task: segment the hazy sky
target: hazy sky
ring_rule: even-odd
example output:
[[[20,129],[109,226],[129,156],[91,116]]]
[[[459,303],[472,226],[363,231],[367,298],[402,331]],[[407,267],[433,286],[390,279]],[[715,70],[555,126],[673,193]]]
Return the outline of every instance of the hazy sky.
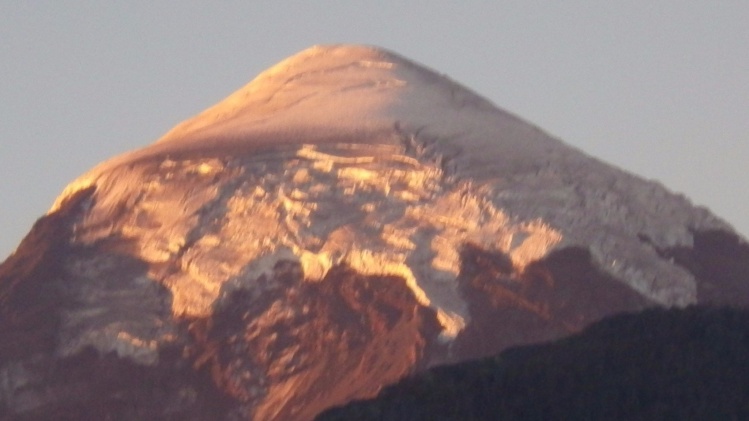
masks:
[[[749,1],[651,1],[401,1],[317,1],[313,2],[257,1],[34,1],[0,1],[0,198],[0,260],[10,253],[33,224],[48,208],[67,183],[107,157],[151,143],[177,123],[205,109],[250,81],[258,72],[311,45],[323,43],[362,43],[383,46],[450,76],[509,111],[590,154],[645,177],[658,180],[728,220],[746,237],[749,233],[749,51]]]

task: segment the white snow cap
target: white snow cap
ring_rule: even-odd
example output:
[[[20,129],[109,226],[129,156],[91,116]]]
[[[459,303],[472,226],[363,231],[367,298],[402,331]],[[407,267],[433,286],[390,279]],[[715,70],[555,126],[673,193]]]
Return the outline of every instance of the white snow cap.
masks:
[[[502,110],[448,78],[383,49],[364,46],[315,46],[279,63],[218,104],[174,128],[153,145],[107,161],[69,185],[51,212],[72,192],[96,185],[92,206],[76,228],[76,241],[86,244],[117,236],[137,242],[138,258],[158,266],[170,262],[181,270],[160,281],[173,289],[175,312],[203,314],[228,284],[265,271],[280,259],[298,259],[310,281],[319,281],[334,264],[344,263],[365,274],[395,274],[403,277],[420,302],[437,310],[446,338],[454,338],[471,318],[456,281],[462,247],[468,243],[509,255],[518,269],[562,246],[586,247],[601,267],[657,303],[683,305],[694,301],[697,293],[693,275],[657,254],[656,249],[691,244],[693,229],[717,228],[731,230],[725,223],[659,185],[631,175],[589,157]]]
[[[484,99],[444,77],[436,74],[394,53],[374,47],[343,45],[311,47],[281,62],[262,73],[247,85],[206,111],[174,128],[161,141],[213,135],[237,137],[248,130],[287,131],[313,130],[331,131],[346,130],[360,131],[385,125],[392,126],[393,121],[402,121],[416,127],[440,121],[446,110],[454,110],[467,106],[473,109],[496,109]]]

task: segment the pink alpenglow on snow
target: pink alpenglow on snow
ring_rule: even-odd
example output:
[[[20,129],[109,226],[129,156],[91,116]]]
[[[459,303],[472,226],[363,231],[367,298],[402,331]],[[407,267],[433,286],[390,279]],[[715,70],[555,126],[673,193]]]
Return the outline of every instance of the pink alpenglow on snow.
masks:
[[[386,50],[364,46],[315,46],[279,63],[218,104],[175,127],[153,145],[108,160],[72,182],[0,269],[0,412],[9,417],[80,416],[177,419],[309,420],[328,407],[367,397],[408,374],[438,364],[496,353],[506,347],[561,338],[607,315],[654,306],[682,306],[694,303],[745,305],[749,299],[747,245],[724,221],[658,184],[624,172],[588,156],[501,109],[448,78]]]

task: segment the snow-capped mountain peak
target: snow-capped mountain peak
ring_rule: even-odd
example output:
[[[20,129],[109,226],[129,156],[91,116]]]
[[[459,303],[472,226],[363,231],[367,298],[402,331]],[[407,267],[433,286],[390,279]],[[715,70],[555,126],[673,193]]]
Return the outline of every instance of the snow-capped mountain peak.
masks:
[[[40,282],[25,260],[38,262],[56,282],[49,284],[62,298],[55,307],[56,327],[41,354],[67,362],[90,349],[144,366],[161,367],[184,374],[184,360],[196,367],[210,366],[214,387],[232,398],[234,415],[259,419],[307,419],[328,405],[373,394],[379,387],[418,367],[494,352],[503,347],[558,337],[614,312],[658,305],[743,302],[745,287],[731,279],[718,286],[703,276],[719,259],[695,258],[708,233],[734,233],[723,221],[663,187],[599,162],[502,110],[448,78],[390,52],[374,47],[340,45],[313,47],[277,64],[223,101],[174,128],[153,145],[106,161],[71,183],[0,273],[32,273],[5,283],[0,295],[8,298],[8,332],[35,327],[35,318],[18,316],[12,300],[20,286]],[[19,349],[0,352],[0,358],[28,365]],[[165,361],[165,350],[174,348],[184,357]],[[34,249],[51,250],[31,260]],[[704,262],[696,269],[689,259]]]

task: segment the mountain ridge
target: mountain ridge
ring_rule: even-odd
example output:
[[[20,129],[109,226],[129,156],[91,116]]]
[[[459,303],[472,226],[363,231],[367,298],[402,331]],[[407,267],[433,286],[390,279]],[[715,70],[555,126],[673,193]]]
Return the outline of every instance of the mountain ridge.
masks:
[[[316,417],[316,421],[359,420],[395,421],[400,420],[530,420],[603,419],[616,420],[683,419],[741,419],[749,416],[746,355],[749,350],[749,315],[746,310],[705,307],[688,307],[684,309],[651,309],[637,314],[627,313],[608,317],[569,337],[549,343],[507,349],[498,355],[448,366],[436,367],[403,380],[382,390],[376,399],[354,402],[343,407],[330,409]]]
[[[73,411],[95,404],[80,395],[70,404],[64,394],[45,394],[55,367],[72,367],[79,390],[94,391],[94,384],[107,384],[132,401],[138,418],[168,417],[136,390],[137,377],[111,380],[85,371],[86,364],[99,364],[121,374],[130,367],[151,367],[157,375],[185,380],[184,388],[175,381],[164,391],[180,410],[203,415],[208,396],[220,396],[227,419],[307,420],[326,407],[373,395],[383,385],[433,365],[487,355],[512,346],[564,337],[608,315],[656,306],[682,306],[694,303],[746,306],[749,295],[747,245],[724,221],[658,184],[641,179],[592,158],[499,109],[454,82],[393,53],[371,47],[326,46],[309,49],[267,71],[226,100],[171,130],[157,143],[106,161],[72,182],[13,255],[0,266],[0,314],[5,322],[3,336],[37,343],[26,351],[11,347],[0,355],[1,398],[10,413],[48,414],[63,407]],[[26,331],[39,331],[45,345],[36,342]]]

